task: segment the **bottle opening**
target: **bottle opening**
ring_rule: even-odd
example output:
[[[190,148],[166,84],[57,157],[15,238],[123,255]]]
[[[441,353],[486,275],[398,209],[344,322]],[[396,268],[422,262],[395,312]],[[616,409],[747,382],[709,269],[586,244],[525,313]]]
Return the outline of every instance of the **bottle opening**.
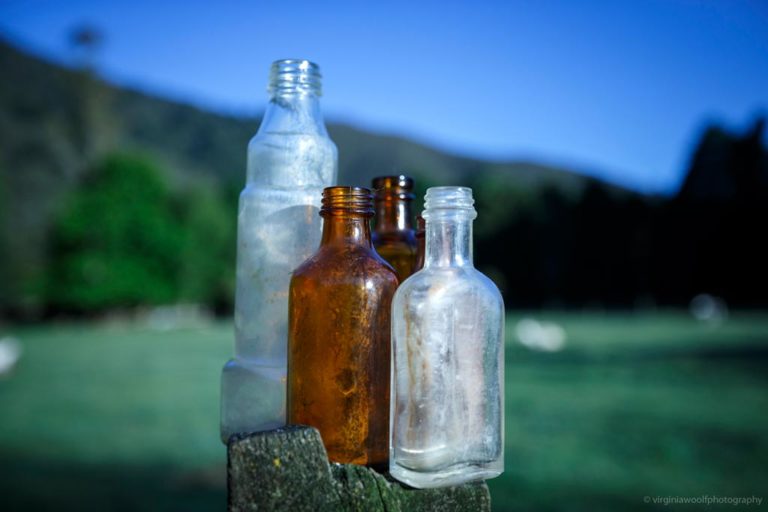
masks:
[[[321,96],[321,80],[322,76],[318,65],[308,60],[302,59],[282,59],[272,63],[270,71],[270,76],[268,90],[269,94],[273,96],[281,95],[300,94],[313,94],[317,96]]]
[[[372,180],[372,185],[376,199],[383,199],[387,197],[393,197],[410,200],[414,198],[413,190],[414,186],[414,180],[408,176],[402,175],[394,176],[381,176],[377,177]]]
[[[362,187],[342,186],[334,186],[323,189],[322,205],[320,213],[323,216],[331,215],[337,213],[349,213],[371,217],[374,215],[373,204],[373,198],[370,190]]]
[[[446,214],[452,215],[461,214],[465,215],[470,219],[474,219],[477,215],[474,204],[472,189],[467,187],[452,187],[445,186],[441,187],[432,187],[427,190],[425,197],[424,211],[421,216],[428,220],[436,215],[440,216]]]

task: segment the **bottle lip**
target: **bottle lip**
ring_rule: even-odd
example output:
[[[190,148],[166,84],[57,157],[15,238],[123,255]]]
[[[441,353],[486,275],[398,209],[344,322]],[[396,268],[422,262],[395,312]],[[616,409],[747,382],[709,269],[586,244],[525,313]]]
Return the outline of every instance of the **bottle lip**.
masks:
[[[413,189],[414,187],[414,180],[408,176],[401,174],[399,175],[392,175],[380,176],[373,178],[372,183],[375,199],[382,199],[395,197],[401,199],[410,200],[414,199]]]
[[[425,220],[439,218],[460,216],[469,219],[476,219],[477,213],[474,207],[474,201],[472,189],[468,187],[456,186],[440,186],[428,188],[425,195],[424,208],[422,215]]]
[[[322,75],[320,71],[320,67],[315,63],[306,59],[288,58],[274,61],[271,65],[270,69],[269,82],[267,90],[270,95],[275,96],[281,96],[297,94],[313,94],[319,97],[322,95]]]
[[[320,212],[321,216],[325,216],[337,214],[352,214],[370,217],[374,216],[373,201],[371,190],[363,187],[349,186],[333,186],[327,187],[323,190]]]

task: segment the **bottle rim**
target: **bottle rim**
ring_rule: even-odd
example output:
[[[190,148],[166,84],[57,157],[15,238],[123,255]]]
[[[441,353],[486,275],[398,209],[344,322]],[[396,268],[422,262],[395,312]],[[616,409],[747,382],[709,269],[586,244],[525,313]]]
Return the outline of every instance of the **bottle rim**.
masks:
[[[460,215],[469,219],[474,219],[477,215],[474,205],[474,201],[472,189],[468,187],[458,186],[439,186],[437,187],[431,187],[427,189],[424,200],[424,210],[421,214],[427,222],[430,218]]]
[[[320,71],[320,67],[315,63],[306,59],[289,58],[274,61],[270,68],[269,82],[267,90],[270,95],[275,96],[280,96],[296,94],[313,94],[318,97],[322,95],[322,75]]]
[[[374,193],[374,199],[378,200],[390,198],[396,198],[406,200],[413,200],[415,196],[413,195],[414,180],[408,176],[402,174],[398,175],[393,175],[379,176],[372,179],[372,186]]]
[[[374,216],[373,201],[373,197],[370,189],[362,187],[350,186],[333,186],[324,188],[322,196],[320,215],[325,216],[342,213],[359,215],[370,217]]]

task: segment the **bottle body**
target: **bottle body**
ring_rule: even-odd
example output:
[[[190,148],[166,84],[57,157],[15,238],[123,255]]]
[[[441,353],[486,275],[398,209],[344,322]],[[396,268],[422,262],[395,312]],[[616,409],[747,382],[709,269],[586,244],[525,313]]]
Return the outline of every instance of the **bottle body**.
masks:
[[[417,244],[414,231],[412,227],[411,203],[413,199],[413,180],[406,176],[384,176],[375,178],[372,184],[374,191],[374,203],[376,211],[375,222],[373,233],[373,243],[379,255],[395,269],[401,282],[411,275],[415,270],[417,254]]]
[[[391,411],[390,474],[399,480],[418,488],[438,487],[498,476],[503,470],[503,354],[504,310],[502,298],[494,283],[474,268],[471,261],[471,206],[457,213],[448,207],[430,212],[429,203],[430,193],[436,189],[429,189],[427,194],[426,223],[426,256],[424,268],[402,283],[395,295],[392,314],[393,372]],[[438,187],[436,193],[461,187]]]
[[[235,305],[235,357],[226,364],[222,373],[221,436],[224,442],[234,433],[265,430],[283,426],[286,419],[287,330],[288,292],[291,271],[316,249],[321,233],[319,214],[321,190],[335,181],[337,172],[337,150],[325,131],[315,89],[285,89],[283,81],[310,71],[312,64],[305,61],[278,61],[273,66],[271,87],[273,94],[258,133],[249,143],[246,187],[240,195],[238,217],[237,275]]]
[[[296,269],[291,280],[289,307],[288,420],[292,424],[306,424],[316,427],[320,432],[330,459],[335,462],[360,464],[381,468],[386,467],[388,456],[390,357],[390,321],[391,301],[398,283],[394,270],[378,256],[371,244],[369,222],[371,212],[369,203],[366,214],[337,212],[324,216],[323,242],[317,252]],[[330,191],[350,187],[331,187]]]

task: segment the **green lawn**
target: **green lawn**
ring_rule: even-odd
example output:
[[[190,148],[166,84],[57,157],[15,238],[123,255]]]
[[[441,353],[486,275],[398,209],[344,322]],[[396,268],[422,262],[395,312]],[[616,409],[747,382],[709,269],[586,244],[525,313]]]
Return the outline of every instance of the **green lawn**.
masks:
[[[533,353],[515,343],[514,327],[521,314],[508,317],[506,384],[506,473],[489,483],[496,510],[628,510],[675,509],[643,502],[643,496],[767,496],[768,437],[768,314],[736,314],[719,327],[699,324],[683,313],[651,313],[639,315],[559,314],[535,315],[561,323],[569,337],[564,351],[553,353]],[[21,340],[25,352],[14,374],[0,378],[0,510],[221,510],[225,508],[225,451],[218,439],[218,382],[220,369],[231,351],[231,325],[223,324],[204,329],[155,332],[150,330],[69,325],[4,329]],[[680,505],[679,510],[694,510],[702,506]]]

